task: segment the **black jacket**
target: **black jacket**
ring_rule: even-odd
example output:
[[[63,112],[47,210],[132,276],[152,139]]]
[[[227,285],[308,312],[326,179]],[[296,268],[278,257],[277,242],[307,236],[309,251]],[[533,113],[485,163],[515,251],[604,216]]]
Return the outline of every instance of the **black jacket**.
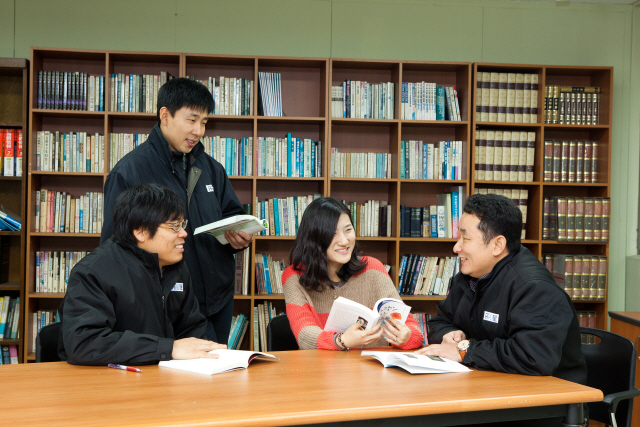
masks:
[[[230,183],[227,175],[222,165],[204,152],[202,143],[197,144],[187,157],[188,161],[188,183],[184,182],[176,168],[173,155],[157,123],[146,141],[119,161],[108,175],[104,189],[104,221],[101,237],[101,243],[112,236],[113,229],[112,218],[115,201],[121,192],[140,183],[154,183],[166,186],[173,190],[183,199],[186,209],[186,217],[189,221],[187,229],[188,235],[185,241],[185,259],[191,275],[193,287],[200,304],[205,305],[207,317],[217,312],[233,297],[234,264],[233,255],[236,251],[229,245],[222,245],[211,235],[204,233],[194,236],[193,232],[197,227],[232,216],[245,213]]]
[[[469,287],[469,276],[458,273],[454,278],[452,286],[446,299],[438,304],[438,315],[430,320],[428,337],[429,343],[441,343],[443,335],[455,330],[462,330],[470,341],[470,346],[464,358],[464,363],[478,369],[530,375],[550,375],[582,384],[586,382],[586,363],[581,351],[580,331],[576,311],[568,295],[555,283],[551,274],[528,249],[521,246],[519,252],[507,256],[496,264],[488,277],[478,281],[475,294]]]
[[[68,288],[63,304],[61,333],[66,355],[60,354],[61,358],[72,364],[85,365],[105,365],[109,363],[132,364],[156,363],[161,360],[171,360],[174,339],[193,337],[204,338],[207,321],[200,312],[197,300],[190,285],[189,273],[183,261],[160,270],[157,256],[133,245],[113,243],[110,239],[82,259],[70,272]]]

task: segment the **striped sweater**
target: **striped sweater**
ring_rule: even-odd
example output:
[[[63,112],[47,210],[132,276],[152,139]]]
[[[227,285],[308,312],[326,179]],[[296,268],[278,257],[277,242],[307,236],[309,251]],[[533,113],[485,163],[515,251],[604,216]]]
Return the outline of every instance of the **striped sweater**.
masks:
[[[322,292],[310,291],[302,287],[299,281],[300,274],[290,266],[285,271],[282,277],[287,315],[293,332],[301,349],[314,349],[341,350],[336,345],[333,338],[334,333],[323,331],[336,295],[355,301],[368,307],[372,308],[377,300],[384,298],[391,298],[400,299],[399,295],[381,262],[374,258],[365,256],[360,259],[366,264],[366,268],[360,273],[350,278],[346,284],[334,290],[326,289]],[[404,345],[397,348],[412,349],[420,347],[423,341],[423,337],[419,327],[413,316],[409,315],[406,322],[411,331],[411,337]],[[387,346],[388,344],[383,338],[368,346]]]

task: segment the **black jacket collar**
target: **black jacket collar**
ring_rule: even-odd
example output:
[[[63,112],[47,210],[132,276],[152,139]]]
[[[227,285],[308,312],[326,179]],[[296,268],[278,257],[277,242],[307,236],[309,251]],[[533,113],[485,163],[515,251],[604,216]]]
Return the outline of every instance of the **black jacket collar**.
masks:
[[[172,168],[173,156],[168,142],[163,135],[159,127],[158,123],[155,123],[148,140],[163,162],[170,169]],[[198,157],[204,152],[203,144],[200,142],[193,148],[189,155],[190,164],[193,164]]]

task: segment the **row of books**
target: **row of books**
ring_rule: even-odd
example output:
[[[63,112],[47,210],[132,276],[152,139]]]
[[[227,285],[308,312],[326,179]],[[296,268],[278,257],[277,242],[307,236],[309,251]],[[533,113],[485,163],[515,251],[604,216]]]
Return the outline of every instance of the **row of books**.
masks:
[[[474,177],[477,180],[523,182],[533,182],[534,175],[536,132],[480,130],[476,132],[475,148],[474,155],[475,160]]]
[[[148,139],[149,134],[140,134],[118,133],[110,133],[110,145],[109,162],[111,169],[121,159],[127,154],[132,151]]]
[[[566,86],[550,85],[545,87],[545,100],[544,123],[552,124],[595,125],[599,124],[599,113],[600,91],[600,87]]]
[[[22,129],[14,129],[8,128],[6,129],[0,129],[0,175],[7,176],[22,176],[23,168],[23,138]]]
[[[305,209],[307,205],[317,198],[321,197],[320,194],[312,194],[305,196],[292,196],[281,198],[271,198],[260,202],[256,196],[255,212],[254,215],[261,219],[266,219],[269,224],[268,229],[261,232],[261,235],[280,236],[293,236],[297,235],[297,231]]]
[[[274,260],[270,254],[263,254],[255,253],[256,283],[256,294],[283,294],[282,279],[281,281],[282,275],[286,267],[284,259],[278,260]]]
[[[253,137],[237,139],[218,136],[209,137],[205,135],[201,140],[206,153],[222,164],[229,176],[251,176],[253,172],[252,163],[253,165]]]
[[[271,301],[266,301],[263,303],[259,303],[254,308],[254,312],[253,347],[254,351],[260,351],[264,352],[267,351],[267,335],[266,330],[270,320],[278,315],[276,310]]]
[[[459,238],[459,221],[465,201],[465,195],[463,186],[454,187],[453,191],[443,194],[436,195],[438,204],[425,207],[411,207],[403,205],[400,206],[400,237],[446,238]]]
[[[65,133],[46,131],[37,131],[36,146],[36,170],[41,171],[70,172],[104,172],[104,163],[105,143],[104,136],[97,133],[89,135],[85,132],[75,132]]]
[[[378,84],[369,83],[365,81],[351,80],[345,80],[341,86],[332,86],[332,104],[336,103],[332,117],[339,118],[380,119],[394,119],[395,103],[394,82],[382,82]],[[341,104],[341,108],[336,106]]]
[[[60,320],[57,310],[52,310],[48,311],[44,310],[40,310],[32,313],[32,329],[31,340],[30,345],[32,353],[36,354],[36,339],[39,332],[43,327],[53,323],[59,322]]]
[[[213,115],[235,115],[246,116],[254,114],[253,107],[254,95],[254,81],[249,79],[228,77],[220,76],[218,80],[218,86],[216,86],[216,77],[210,77],[206,80],[198,80],[193,76],[186,76],[193,80],[197,80],[208,88],[214,98],[215,103],[214,108]]]
[[[392,215],[393,207],[384,200],[369,200],[362,204],[355,202],[349,202],[344,200],[342,201],[350,210],[353,224],[357,237],[391,237]]]
[[[411,314],[417,322],[424,338],[423,345],[428,345],[428,340],[427,338],[429,329],[428,326],[428,322],[431,318],[431,314],[422,312],[416,312]]]
[[[609,198],[559,197],[545,197],[543,201],[543,240],[550,240],[584,242],[609,242],[610,226],[611,202]]]
[[[463,149],[463,141],[441,141],[437,144],[427,143],[423,143],[423,141],[410,140],[401,142],[400,167],[400,179],[425,179],[458,180],[462,179]]]
[[[452,277],[459,271],[459,259],[457,256],[443,257],[433,257],[416,254],[406,254],[401,257],[400,264],[398,290],[401,295],[447,295]]]
[[[557,284],[567,292],[571,299],[577,300],[604,301],[606,294],[607,272],[607,257],[601,256],[580,254],[578,255],[551,253],[549,254],[543,254],[543,263],[552,273]]]
[[[388,153],[373,153],[369,152],[363,153],[343,153],[339,152],[338,148],[331,148],[331,177],[338,177],[363,178],[391,178],[391,164],[392,156]]]
[[[578,310],[577,313],[579,324],[582,327],[596,328],[596,315],[595,311],[583,310]],[[596,337],[593,335],[585,334],[581,334],[581,344],[596,344]]]
[[[80,72],[46,71],[38,71],[38,85],[37,108],[42,109],[65,110],[96,111],[104,111],[104,102],[105,80],[104,76],[90,76],[86,73]]]
[[[269,137],[258,137],[256,151],[256,166],[257,176],[300,177],[320,177],[322,174],[322,141],[314,141],[308,138],[295,138],[288,132],[285,138]]]
[[[521,210],[523,226],[521,237],[523,240],[527,238],[526,233],[526,229],[528,210],[528,189],[502,188],[480,188],[476,187],[473,194],[497,194],[509,198]]]
[[[281,89],[281,73],[258,72],[258,92],[259,99],[258,110],[258,114],[262,116],[268,116],[283,117]]]
[[[527,123],[538,123],[538,84],[539,78],[538,74],[494,72],[478,72],[476,86],[476,120],[486,122]]]
[[[6,365],[11,364],[18,364],[18,353],[16,345],[3,345],[1,348],[2,357],[0,359],[0,364]]]
[[[167,81],[174,77],[162,70],[159,75],[146,75],[115,73],[110,74],[110,111],[120,112],[157,113],[157,100],[159,88]]]
[[[239,350],[249,325],[249,319],[243,314],[239,314],[232,317],[231,327],[227,345],[227,349],[234,349]]]
[[[89,253],[86,251],[36,251],[35,256],[35,281],[34,288],[35,292],[50,293],[63,293],[67,290],[69,274],[73,268],[82,258]]]
[[[14,297],[7,295],[5,297],[0,296],[0,339],[8,340],[9,339],[15,339],[19,338],[19,330],[18,326],[20,321],[20,297]]]
[[[435,83],[420,82],[416,83],[402,82],[401,107],[401,120],[440,120],[461,121],[460,110],[457,91],[455,86],[449,87],[439,86]]]
[[[242,251],[234,254],[235,265],[234,288],[234,293],[237,295],[249,295],[249,262],[250,250],[246,249]]]
[[[41,189],[36,192],[36,199],[34,232],[65,233],[100,233],[103,221],[103,193],[95,192],[89,192],[76,198],[69,194],[60,191]]]
[[[11,213],[7,213],[1,210],[0,211],[0,231],[21,231],[21,221],[17,219],[17,215]],[[2,283],[2,280],[0,280],[0,283]],[[1,203],[0,207],[2,207]]]
[[[599,177],[599,143],[596,141],[564,141],[544,140],[544,163],[543,178],[544,182],[588,183],[598,183]]]

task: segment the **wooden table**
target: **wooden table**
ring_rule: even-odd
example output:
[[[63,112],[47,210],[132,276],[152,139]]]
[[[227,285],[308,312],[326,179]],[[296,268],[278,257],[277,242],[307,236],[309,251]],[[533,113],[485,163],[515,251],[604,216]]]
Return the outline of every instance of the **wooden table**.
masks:
[[[430,425],[451,425],[455,423],[478,421],[482,416],[498,421],[566,413],[567,404],[602,400],[602,393],[598,390],[551,377],[536,377],[477,371],[462,373],[413,375],[396,368],[384,368],[378,361],[360,355],[360,351],[340,352],[310,350],[306,351],[274,352],[280,361],[254,361],[248,369],[210,376],[151,366],[142,366],[142,374],[101,367],[72,366],[64,362],[0,366],[0,421],[7,426],[45,425],[49,426],[157,425],[186,426],[262,426],[291,425],[406,417],[396,421],[401,425],[408,425],[419,417],[429,416]],[[366,425],[375,425],[376,421],[367,421]]]
[[[611,332],[618,334],[627,338],[633,342],[637,352],[639,351],[640,339],[640,313],[636,312],[609,312],[611,319]],[[630,424],[634,427],[640,426],[640,398],[633,398],[632,423]],[[636,362],[636,373],[635,384],[637,388],[640,383],[640,355]]]

